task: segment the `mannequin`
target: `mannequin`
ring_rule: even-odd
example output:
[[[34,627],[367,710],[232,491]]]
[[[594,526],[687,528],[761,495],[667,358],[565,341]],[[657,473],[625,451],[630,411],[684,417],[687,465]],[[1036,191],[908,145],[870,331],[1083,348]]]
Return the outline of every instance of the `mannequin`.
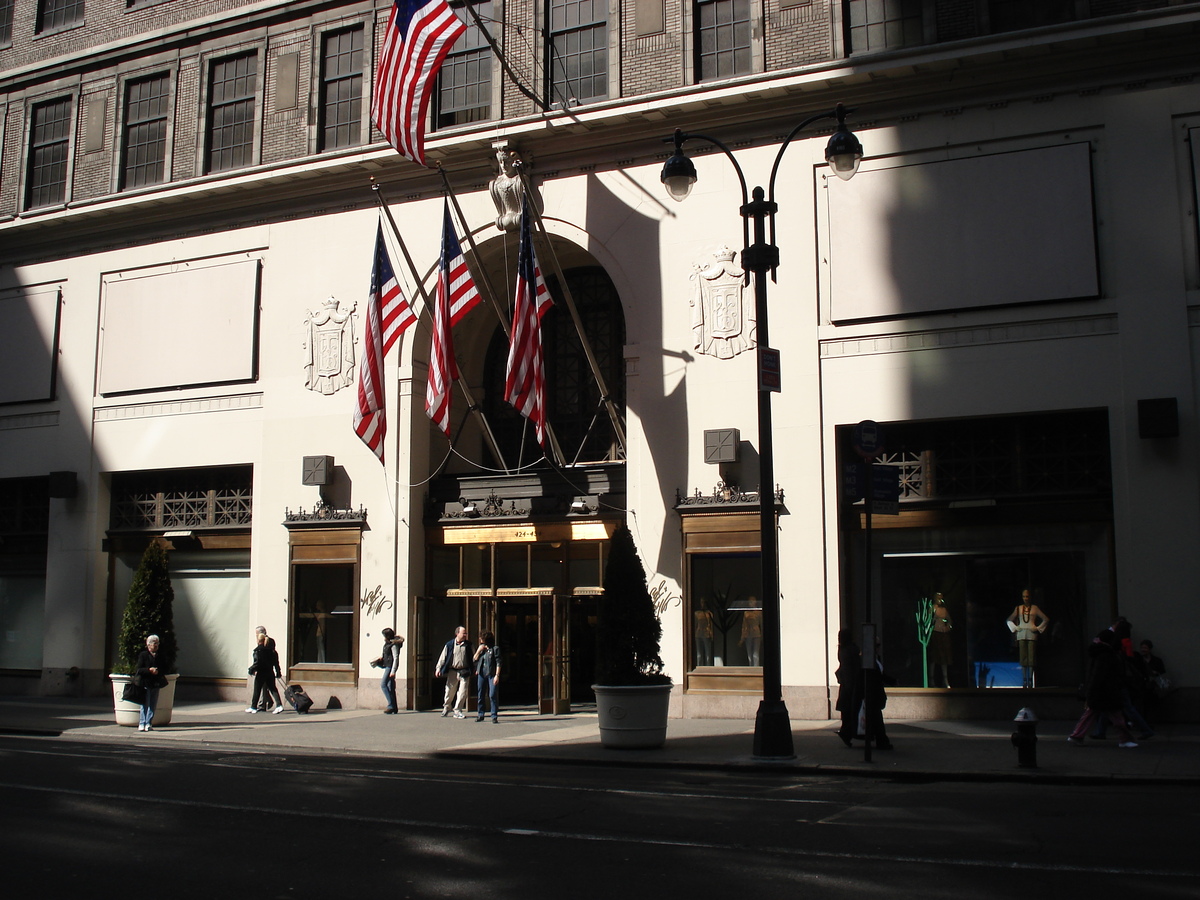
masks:
[[[699,609],[694,612],[694,649],[696,666],[709,666],[713,664],[713,639],[714,633],[712,612],[706,609]]]
[[[744,646],[750,666],[761,666],[762,626],[762,612],[758,609],[748,609],[743,612],[740,638],[738,642]],[[751,604],[758,602],[752,597],[748,599]]]
[[[942,685],[946,688],[950,688],[949,671],[952,661],[951,631],[952,627],[951,617],[942,594],[935,593],[933,615],[934,619],[931,637],[930,660],[934,675],[931,680],[935,685],[937,681],[936,675],[939,669],[942,677]]]
[[[1034,688],[1034,671],[1036,664],[1036,649],[1038,636],[1045,632],[1049,622],[1048,618],[1037,605],[1032,603],[1030,591],[1026,589],[1022,591],[1021,601],[1007,620],[1008,628],[1016,635],[1023,678],[1023,688]]]

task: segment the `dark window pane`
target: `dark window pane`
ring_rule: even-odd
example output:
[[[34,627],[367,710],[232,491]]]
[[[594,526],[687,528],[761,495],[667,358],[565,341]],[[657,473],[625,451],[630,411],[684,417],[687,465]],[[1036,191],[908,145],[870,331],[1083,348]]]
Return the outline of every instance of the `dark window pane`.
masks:
[[[207,171],[214,172],[245,166],[253,163],[253,147],[257,66],[257,56],[253,53],[214,62],[212,67],[210,81],[209,120],[209,146]]]
[[[467,26],[466,32],[455,44],[440,70],[435,101],[434,128],[444,128],[491,119],[492,68],[493,54],[475,20],[462,5],[454,5],[455,13]],[[472,4],[473,11],[486,23],[492,19],[493,10],[492,0]]]
[[[361,144],[363,74],[363,28],[357,27],[325,35],[322,47],[322,61],[320,149],[330,149]]]
[[[35,105],[32,110],[27,198],[27,207],[35,208],[63,202],[66,196],[66,181],[72,102],[70,98],[63,98]]]
[[[128,82],[126,90],[121,178],[121,189],[164,182],[169,83],[166,73]]]
[[[844,17],[847,24],[848,53],[873,52],[923,44],[922,0],[844,0]]]
[[[550,102],[565,105],[602,99],[608,96],[607,60],[608,38],[607,4],[599,0],[549,0],[549,17],[551,24],[548,51],[548,67],[550,75]]]
[[[40,32],[55,29],[82,22],[84,17],[84,0],[40,0],[36,30]]]
[[[751,69],[751,6],[749,0],[702,0],[696,10],[697,79],[702,81],[728,77],[748,73]]]

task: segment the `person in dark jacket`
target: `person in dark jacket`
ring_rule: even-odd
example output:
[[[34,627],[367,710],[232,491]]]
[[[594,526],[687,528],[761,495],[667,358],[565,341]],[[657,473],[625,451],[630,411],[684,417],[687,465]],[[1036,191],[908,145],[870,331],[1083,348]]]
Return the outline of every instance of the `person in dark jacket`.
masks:
[[[404,642],[404,638],[396,635],[394,630],[390,628],[384,628],[381,632],[384,639],[381,656],[372,664],[382,669],[381,688],[386,700],[385,714],[395,714],[399,711],[396,688],[396,680],[399,664],[399,651]]]
[[[498,685],[500,674],[502,657],[500,649],[496,644],[494,634],[488,630],[480,635],[479,644],[473,656],[473,661],[477,682],[477,722],[482,722],[485,717],[485,698],[493,724],[498,724]]]
[[[137,660],[135,674],[144,689],[144,693],[139,716],[138,731],[153,731],[152,724],[160,688],[166,684],[165,673],[160,665],[159,654],[160,636],[151,634],[146,641],[146,649],[141,651]]]
[[[247,713],[256,713],[263,709],[268,702],[274,702],[274,712],[278,714],[284,710],[274,680],[282,676],[278,654],[272,642],[264,632],[257,632],[257,644],[253,653],[253,661],[248,672],[254,676],[254,686],[251,704],[246,710]]]
[[[855,690],[861,678],[861,654],[859,648],[852,638],[849,630],[841,630],[838,634],[838,666],[834,674],[839,686],[835,708],[841,713],[841,723],[837,735],[847,747],[851,747],[857,731],[857,718],[858,708],[854,701]]]
[[[1118,636],[1111,631],[1106,631],[1097,636],[1088,648],[1089,668],[1084,688],[1085,698],[1085,710],[1068,739],[1071,744],[1081,745],[1098,716],[1105,716],[1117,730],[1122,748],[1134,748],[1138,746],[1129,731],[1122,709],[1122,690],[1124,686],[1124,665],[1119,649],[1120,645]]]

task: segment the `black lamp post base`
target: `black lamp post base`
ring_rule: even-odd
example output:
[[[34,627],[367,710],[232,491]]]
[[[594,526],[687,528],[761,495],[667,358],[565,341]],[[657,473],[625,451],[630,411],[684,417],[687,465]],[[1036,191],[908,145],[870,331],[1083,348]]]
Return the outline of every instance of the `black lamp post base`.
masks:
[[[785,702],[781,699],[776,701],[761,700],[757,713],[754,736],[753,757],[757,759],[772,760],[786,760],[795,758],[790,718]]]

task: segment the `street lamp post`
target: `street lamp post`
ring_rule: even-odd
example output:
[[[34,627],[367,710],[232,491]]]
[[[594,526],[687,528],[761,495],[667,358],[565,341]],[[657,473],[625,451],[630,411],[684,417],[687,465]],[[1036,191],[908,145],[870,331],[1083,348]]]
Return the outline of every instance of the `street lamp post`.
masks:
[[[695,167],[682,150],[688,140],[704,140],[720,149],[733,164],[741,185],[744,249],[742,253],[743,271],[753,274],[757,334],[760,540],[763,619],[763,697],[756,716],[753,755],[758,758],[783,759],[794,758],[790,719],[782,694],[780,604],[779,600],[778,545],[775,512],[771,386],[764,384],[763,373],[764,356],[777,359],[769,344],[767,289],[768,271],[773,278],[779,263],[779,251],[775,243],[775,180],[782,156],[796,135],[814,122],[835,117],[839,125],[827,144],[826,157],[836,175],[846,181],[855,174],[862,156],[861,144],[845,125],[846,109],[839,103],[834,110],[807,117],[788,134],[774,160],[766,193],[757,185],[748,196],[745,176],[731,150],[719,140],[706,135],[676,130],[672,138],[676,150],[664,166],[661,179],[672,199],[685,200],[697,178]]]

